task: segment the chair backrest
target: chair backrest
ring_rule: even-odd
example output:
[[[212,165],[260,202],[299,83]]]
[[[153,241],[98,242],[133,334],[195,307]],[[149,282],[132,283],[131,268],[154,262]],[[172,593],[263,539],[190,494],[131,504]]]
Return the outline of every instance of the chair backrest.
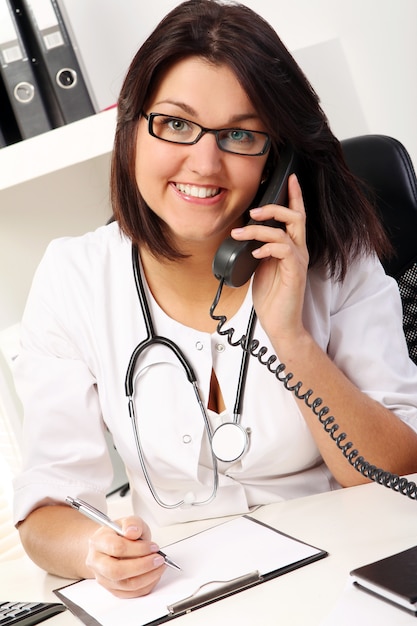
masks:
[[[394,256],[388,260],[382,260],[386,272],[397,280],[403,304],[403,325],[410,356],[417,364],[417,181],[415,171],[408,152],[398,140],[384,135],[365,135],[344,140],[341,142],[347,165],[354,174],[363,181],[372,194],[378,211],[394,248]]]

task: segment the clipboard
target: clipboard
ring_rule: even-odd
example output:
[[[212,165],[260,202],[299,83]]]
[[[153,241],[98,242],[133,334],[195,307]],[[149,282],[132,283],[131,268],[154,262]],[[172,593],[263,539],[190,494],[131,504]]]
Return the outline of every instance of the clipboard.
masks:
[[[243,516],[218,525],[165,547],[166,552],[182,567],[181,571],[167,569],[157,586],[149,595],[128,600],[116,598],[93,580],[82,580],[53,591],[73,614],[88,626],[112,626],[116,623],[121,623],[125,626],[157,626],[175,618],[304,566],[327,556],[327,552],[283,533],[249,516]]]

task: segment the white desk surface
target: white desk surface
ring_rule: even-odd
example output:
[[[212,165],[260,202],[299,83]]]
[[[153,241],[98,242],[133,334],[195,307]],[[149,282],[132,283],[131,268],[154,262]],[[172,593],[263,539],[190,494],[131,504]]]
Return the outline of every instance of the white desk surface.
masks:
[[[321,560],[176,619],[175,626],[202,626],[208,624],[223,626],[349,626],[353,623],[357,626],[417,626],[417,618],[406,612],[353,587],[348,576],[351,569],[402,550],[417,544],[417,502],[376,484],[366,485],[270,505],[258,509],[253,515],[283,532],[328,551],[329,556]],[[58,601],[52,590],[65,585],[68,581],[47,574],[38,568],[26,556],[18,559],[0,563],[0,595],[2,600],[31,600]],[[196,522],[156,530],[153,537],[162,546],[209,526],[214,522]],[[67,611],[45,622],[49,626],[69,626],[81,622]],[[115,517],[130,505],[128,500],[112,497],[111,510]],[[410,479],[417,481],[416,474]]]

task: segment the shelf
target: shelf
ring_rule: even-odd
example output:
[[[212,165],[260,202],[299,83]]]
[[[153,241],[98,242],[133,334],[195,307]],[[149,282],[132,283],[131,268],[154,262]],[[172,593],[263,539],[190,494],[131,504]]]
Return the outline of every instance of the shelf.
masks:
[[[92,116],[9,146],[0,150],[0,191],[31,180],[111,152],[115,133],[117,109],[113,108]]]

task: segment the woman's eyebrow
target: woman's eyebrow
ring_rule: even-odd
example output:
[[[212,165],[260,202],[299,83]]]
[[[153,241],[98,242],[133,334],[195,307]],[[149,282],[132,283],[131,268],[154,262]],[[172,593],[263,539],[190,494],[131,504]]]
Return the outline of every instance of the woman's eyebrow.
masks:
[[[155,103],[152,108],[154,108],[162,104],[168,104],[173,105],[181,109],[187,115],[194,117],[198,117],[197,111],[192,107],[186,103],[169,99],[165,99]],[[235,124],[243,121],[247,121],[255,119],[258,120],[259,116],[253,112],[242,113],[233,115],[229,120],[228,124]]]

